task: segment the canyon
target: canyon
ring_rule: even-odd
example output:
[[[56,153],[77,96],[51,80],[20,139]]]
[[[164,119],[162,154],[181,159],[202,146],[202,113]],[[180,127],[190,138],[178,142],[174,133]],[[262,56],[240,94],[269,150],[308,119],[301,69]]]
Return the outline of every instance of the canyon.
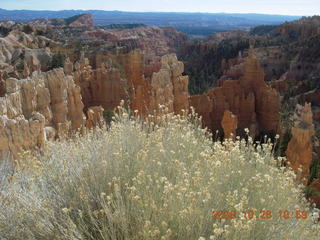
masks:
[[[30,61],[24,60],[22,73],[23,79],[9,78],[3,78],[5,95],[1,98],[2,102],[2,115],[7,117],[3,122],[3,136],[6,136],[2,147],[3,151],[2,157],[9,155],[15,156],[19,151],[42,146],[47,139],[58,139],[65,138],[77,131],[83,132],[86,126],[90,129],[102,125],[103,110],[111,111],[118,106],[121,100],[127,102],[132,110],[138,110],[142,117],[155,113],[160,105],[165,105],[171,113],[182,114],[181,110],[188,110],[191,105],[199,115],[203,117],[203,124],[213,131],[222,130],[221,122],[225,111],[229,111],[237,117],[237,126],[231,131],[235,135],[241,133],[245,128],[249,128],[254,136],[261,132],[272,131],[276,132],[279,124],[279,95],[264,83],[263,71],[251,47],[248,58],[238,59],[239,64],[232,67],[241,69],[244,74],[235,79],[230,79],[232,68],[226,74],[222,79],[226,79],[219,88],[215,88],[206,94],[197,96],[189,96],[188,89],[188,76],[183,76],[184,65],[173,52],[162,56],[154,55],[157,63],[145,64],[143,49],[136,49],[125,52],[116,53],[112,52],[102,55],[88,56],[94,59],[95,68],[91,65],[83,50],[78,60],[73,63],[68,55],[64,61],[63,68],[58,68],[45,72],[40,71],[45,67],[35,54]],[[22,134],[22,138],[18,140],[11,136],[19,135],[13,132],[12,128],[16,128],[26,125],[35,130],[21,127],[26,134]],[[19,72],[13,74],[19,77]]]
[[[288,159],[286,163],[297,173],[302,164],[302,178],[309,178],[314,155],[320,152],[315,151],[312,139],[316,135],[319,124],[319,94],[317,89],[309,89],[303,80],[309,67],[317,70],[318,66],[288,60],[279,46],[260,47],[262,36],[252,37],[255,41],[237,46],[237,56],[225,58],[218,63],[221,73],[214,86],[201,93],[190,95],[190,76],[184,75],[186,66],[191,64],[179,60],[177,56],[178,51],[187,41],[187,36],[170,27],[157,27],[139,26],[126,29],[109,29],[97,27],[89,14],[85,14],[67,19],[40,19],[27,23],[9,22],[1,22],[0,51],[0,155],[1,159],[16,159],[22,151],[43,149],[47,141],[67,139],[78,133],[83,134],[96,128],[103,128],[105,124],[104,118],[112,113],[122,100],[133,111],[137,110],[139,115],[144,118],[151,114],[157,114],[160,105],[165,106],[169,112],[180,114],[191,107],[201,116],[203,125],[221,139],[226,138],[244,137],[248,134],[256,140],[262,141],[265,135],[273,139],[278,134],[284,136],[281,108],[285,100],[296,107],[297,100],[312,103],[303,106],[297,105],[294,125],[289,131],[292,135],[285,152]],[[208,51],[210,44],[219,44],[229,39],[236,42],[238,38],[249,40],[246,32],[238,31],[210,36],[201,51]],[[291,31],[291,24],[285,24],[274,32],[275,38],[287,38]],[[304,30],[293,28],[303,36],[309,35]],[[295,92],[295,97],[287,96],[289,88]],[[316,186],[318,177],[312,177],[313,186]],[[309,184],[309,180],[302,180],[305,185]],[[291,86],[292,78],[296,84]]]

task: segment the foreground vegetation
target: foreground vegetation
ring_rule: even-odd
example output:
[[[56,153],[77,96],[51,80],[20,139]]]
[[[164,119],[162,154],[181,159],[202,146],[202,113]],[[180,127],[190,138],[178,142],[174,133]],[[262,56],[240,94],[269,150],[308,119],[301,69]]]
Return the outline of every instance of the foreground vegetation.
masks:
[[[283,239],[319,239],[319,224],[314,224],[311,216],[304,219],[280,219],[279,210],[306,210],[309,214],[314,211],[303,197],[302,188],[295,183],[293,172],[278,166],[282,159],[273,158],[272,144],[265,144],[255,147],[249,137],[249,143],[242,140],[212,143],[210,134],[200,127],[199,120],[195,114],[181,117],[166,114],[144,123],[121,108],[109,130],[97,131],[75,139],[51,144],[44,153],[36,157],[25,157],[17,166],[17,172],[8,182],[4,180],[0,186],[0,239],[54,239],[67,240],[74,239],[111,240],[128,239],[179,239],[183,240],[194,239],[256,239],[278,240]],[[273,219],[245,219],[241,212],[249,210],[271,210]],[[212,209],[236,211],[240,219],[212,220]]]

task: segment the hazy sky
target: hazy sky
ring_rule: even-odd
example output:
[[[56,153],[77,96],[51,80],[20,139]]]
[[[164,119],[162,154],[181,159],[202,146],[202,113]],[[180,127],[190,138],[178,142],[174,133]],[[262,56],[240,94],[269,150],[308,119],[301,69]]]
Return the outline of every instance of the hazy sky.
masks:
[[[22,9],[45,10],[79,9],[119,10],[128,11],[162,11],[185,12],[217,12],[240,13],[262,13],[275,14],[298,15],[320,15],[320,0],[0,0],[0,8],[9,9]]]

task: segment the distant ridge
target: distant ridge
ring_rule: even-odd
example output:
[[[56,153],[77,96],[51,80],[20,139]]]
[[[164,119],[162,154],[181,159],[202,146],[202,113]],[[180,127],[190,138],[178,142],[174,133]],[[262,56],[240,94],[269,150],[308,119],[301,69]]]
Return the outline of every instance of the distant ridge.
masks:
[[[195,19],[203,18],[204,16],[208,19],[202,19],[203,22],[208,22],[213,19],[218,18],[226,18],[242,20],[244,22],[255,20],[261,22],[254,25],[264,24],[268,22],[269,23],[277,24],[282,22],[296,20],[302,16],[275,15],[251,13],[246,14],[238,13],[205,13],[173,12],[129,12],[113,10],[115,11],[93,10],[62,10],[58,11],[46,10],[7,10],[0,8],[0,20],[28,21],[40,18],[66,18],[87,13],[92,14],[94,20],[111,20],[110,24],[115,23],[125,23],[134,22],[145,23],[140,21],[145,21],[149,24],[152,23],[157,25],[161,25],[165,22],[169,23],[173,20],[178,20],[178,22],[184,19],[179,19],[179,17],[189,17]],[[162,19],[162,21],[157,23],[155,20],[165,15],[171,18],[167,19]],[[170,24],[176,24],[175,22]]]
[[[58,18],[69,18],[75,15],[91,14],[96,25],[103,26],[114,24],[141,24],[153,26],[171,26],[176,28],[181,31],[185,32],[192,35],[207,35],[211,33],[239,29],[248,29],[260,25],[277,25],[287,21],[292,21],[301,18],[301,16],[296,16],[276,15],[248,13],[249,14],[231,13],[198,13],[176,12],[135,12],[115,11],[93,10],[64,10],[60,11],[40,10],[10,10],[0,9],[0,21],[12,20],[17,21],[29,21],[43,18],[47,19]]]

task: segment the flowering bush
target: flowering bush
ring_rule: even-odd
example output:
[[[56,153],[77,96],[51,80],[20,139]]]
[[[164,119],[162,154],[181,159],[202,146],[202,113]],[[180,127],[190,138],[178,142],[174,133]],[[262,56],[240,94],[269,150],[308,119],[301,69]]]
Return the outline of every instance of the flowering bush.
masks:
[[[291,218],[286,220],[280,218],[278,211],[286,209],[291,211],[298,210],[314,211],[303,197],[302,188],[295,183],[293,172],[277,166],[279,160],[273,157],[271,143],[255,146],[250,139],[246,142],[242,140],[212,143],[210,134],[200,127],[199,120],[194,114],[179,116],[165,114],[142,122],[136,117],[130,117],[122,108],[108,131],[104,130],[93,132],[71,140],[52,143],[44,153],[34,157],[30,156],[20,161],[11,182],[3,185],[0,190],[0,239],[47,239],[71,240],[80,239],[100,240],[110,239],[114,240],[125,239],[179,239],[183,240],[196,239],[246,239],[250,240],[319,239],[319,224],[315,224],[311,217],[304,219]],[[273,219],[245,219],[241,212],[249,209],[260,210],[266,209],[272,211]],[[240,219],[212,220],[212,209],[236,211]]]

